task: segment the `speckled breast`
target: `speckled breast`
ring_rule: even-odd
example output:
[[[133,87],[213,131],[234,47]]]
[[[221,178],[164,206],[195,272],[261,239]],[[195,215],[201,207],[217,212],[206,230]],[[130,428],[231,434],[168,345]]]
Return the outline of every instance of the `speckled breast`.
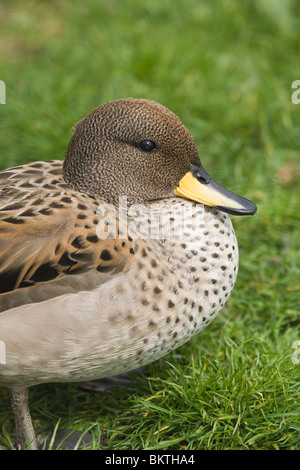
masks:
[[[111,329],[122,327],[122,336],[119,343],[119,352],[116,356],[116,372],[122,371],[121,363],[126,360],[126,369],[151,362],[187,341],[191,337],[199,332],[211,322],[222,308],[230,295],[236,279],[238,267],[238,249],[236,237],[229,217],[216,209],[177,199],[160,202],[160,210],[163,215],[163,219],[156,217],[156,226],[151,233],[161,234],[163,220],[165,238],[157,238],[137,239],[135,247],[136,255],[128,277],[128,283],[119,287],[118,298],[122,307],[112,316]],[[183,208],[189,208],[185,213],[185,219],[182,232],[178,227],[182,222]],[[114,365],[112,359],[109,366]]]
[[[129,270],[119,274],[90,290],[59,296],[43,303],[30,304],[2,313],[1,319],[9,316],[14,333],[13,337],[18,346],[17,352],[10,354],[10,340],[12,336],[9,327],[7,333],[7,362],[1,373],[1,384],[23,386],[52,381],[82,381],[115,375],[152,362],[182,344],[209,324],[225,304],[235,283],[238,266],[238,251],[236,239],[229,216],[215,209],[176,198],[160,202],[153,215],[147,210],[141,213],[139,217],[129,216],[133,222],[132,237],[137,234],[133,244],[134,250],[133,260]],[[39,332],[44,330],[41,314],[41,305],[51,327],[47,332],[47,343]],[[25,342],[23,319],[32,330]]]

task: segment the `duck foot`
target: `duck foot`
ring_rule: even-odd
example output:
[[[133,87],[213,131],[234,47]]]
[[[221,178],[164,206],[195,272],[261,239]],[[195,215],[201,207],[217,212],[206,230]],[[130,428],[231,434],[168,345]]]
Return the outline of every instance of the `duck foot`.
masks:
[[[78,445],[79,438],[85,433],[79,431],[75,431],[71,429],[65,429],[57,432],[52,442],[53,432],[45,438],[47,439],[36,439],[32,423],[28,406],[28,389],[23,390],[10,390],[11,396],[11,402],[15,417],[16,427],[16,440],[15,447],[19,450],[26,448],[31,450],[46,449],[50,446],[55,449],[58,448],[63,450],[76,448],[79,449],[87,448],[93,443],[93,438],[90,433],[86,433]],[[117,388],[128,388],[134,381],[134,376],[144,373],[145,367],[140,367],[129,372],[110,377],[80,383],[80,388],[86,391],[97,393],[105,391],[111,391]]]
[[[17,450],[21,450],[25,448],[32,450],[37,450],[38,448],[37,442],[32,422],[28,405],[28,396],[29,394],[28,389],[10,389],[11,399],[11,403],[15,418],[16,430],[16,434],[15,447]]]
[[[124,373],[116,375],[117,376],[108,377],[96,380],[81,382],[79,387],[86,391],[98,393],[108,390],[112,390],[116,388],[126,388],[130,386],[134,381],[134,376],[139,375],[143,373],[145,369],[144,367],[142,367],[133,370],[128,373]]]
[[[39,444],[39,450],[51,450],[49,449],[58,450],[79,450],[88,449],[92,444],[94,440],[92,434],[83,432],[78,430],[74,430],[67,428],[57,431],[54,436],[52,432],[47,435]]]

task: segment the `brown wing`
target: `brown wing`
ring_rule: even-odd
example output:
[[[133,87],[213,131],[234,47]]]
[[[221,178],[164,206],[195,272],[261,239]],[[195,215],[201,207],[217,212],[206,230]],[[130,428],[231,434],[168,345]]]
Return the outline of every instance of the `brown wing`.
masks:
[[[127,270],[130,266],[133,252],[132,243],[128,240],[121,240],[115,237],[115,231],[106,239],[99,239],[97,235],[97,227],[99,223],[110,225],[111,222],[107,213],[97,214],[99,201],[76,191],[66,184],[62,177],[62,161],[39,162],[14,168],[0,172],[0,294],[52,281],[68,275],[80,274],[94,269],[101,272]]]

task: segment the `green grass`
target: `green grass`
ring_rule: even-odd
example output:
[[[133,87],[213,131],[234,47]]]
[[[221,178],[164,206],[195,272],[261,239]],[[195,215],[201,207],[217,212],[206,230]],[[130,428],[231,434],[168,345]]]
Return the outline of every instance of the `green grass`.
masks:
[[[157,100],[178,114],[195,138],[204,166],[219,183],[258,203],[258,211],[255,217],[240,218],[232,217],[240,247],[240,266],[238,280],[228,303],[212,325],[185,345],[149,367],[144,375],[125,391],[97,394],[83,392],[76,384],[43,385],[31,389],[31,407],[36,431],[45,434],[57,426],[85,430],[91,427],[95,437],[94,448],[98,448],[97,439],[101,434],[106,437],[100,449],[300,449],[300,364],[292,363],[293,342],[300,339],[299,305],[300,283],[299,235],[300,193],[299,145],[300,107],[291,103],[292,82],[300,78],[299,48],[300,6],[296,0],[250,1],[218,0],[211,2],[196,0],[154,0],[143,2],[136,0],[88,0],[84,2],[3,0],[0,6],[0,79],[5,81],[7,89],[7,105],[0,105],[1,168],[41,159],[64,158],[71,127],[94,107],[112,99],[131,96]],[[0,449],[13,445],[14,425],[7,390],[1,389],[0,432]]]

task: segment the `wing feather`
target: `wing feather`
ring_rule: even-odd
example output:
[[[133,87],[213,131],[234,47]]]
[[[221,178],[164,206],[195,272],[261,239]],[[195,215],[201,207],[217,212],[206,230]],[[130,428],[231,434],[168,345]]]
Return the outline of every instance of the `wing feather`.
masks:
[[[75,275],[94,270],[101,272],[118,272],[129,269],[131,263],[133,251],[131,240],[122,240],[115,238],[99,239],[97,235],[97,224],[110,216],[106,214],[100,215],[96,212],[100,201],[74,190],[66,184],[62,176],[62,161],[40,162],[21,166],[0,172],[0,294],[6,293],[52,281],[70,275]]]

